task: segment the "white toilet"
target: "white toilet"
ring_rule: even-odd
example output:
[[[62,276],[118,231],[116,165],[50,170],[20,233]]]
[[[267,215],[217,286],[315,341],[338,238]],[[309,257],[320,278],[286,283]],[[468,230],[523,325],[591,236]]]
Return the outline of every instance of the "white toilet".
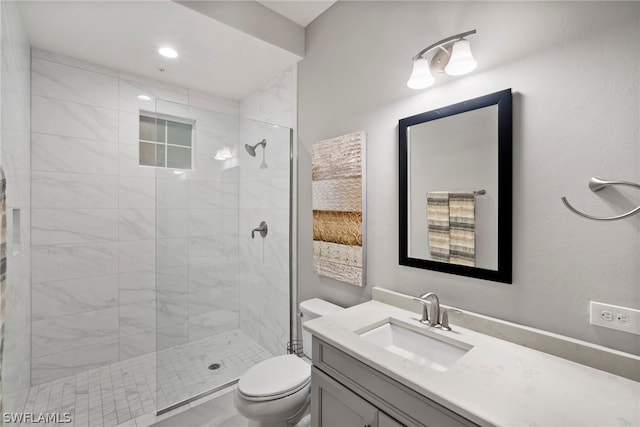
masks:
[[[310,361],[306,361],[298,356],[290,354],[271,358],[258,363],[240,377],[235,394],[235,404],[239,413],[250,420],[249,425],[253,427],[282,427],[298,425],[308,425],[309,418],[304,416],[309,413],[311,370]],[[343,308],[318,298],[300,302],[299,310],[302,314],[302,323],[309,320],[344,309]],[[303,349],[305,356],[311,359],[311,334],[303,330],[302,337]]]

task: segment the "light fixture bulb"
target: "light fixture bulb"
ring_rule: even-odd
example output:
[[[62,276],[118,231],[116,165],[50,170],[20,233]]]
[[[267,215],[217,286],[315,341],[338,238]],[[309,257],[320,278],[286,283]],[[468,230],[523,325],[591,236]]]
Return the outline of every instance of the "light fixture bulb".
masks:
[[[229,147],[225,146],[221,151],[221,155],[226,159],[228,159],[232,158],[232,155],[231,151]]]
[[[478,65],[477,61],[473,58],[470,47],[470,42],[464,39],[459,39],[453,46],[451,57],[444,70],[447,74],[456,76],[466,74],[474,70]]]
[[[158,50],[158,51],[160,54],[168,58],[176,58],[178,57],[178,53],[173,49],[169,47],[163,47]]]
[[[141,94],[142,95],[138,95],[137,98],[144,101],[150,101],[151,99],[152,98],[147,95]]]
[[[423,89],[428,87],[432,85],[435,81],[435,79],[431,73],[429,66],[429,62],[425,58],[421,57],[414,60],[413,63],[413,70],[411,76],[407,82],[407,86],[412,89]]]
[[[223,149],[218,149],[214,158],[214,159],[219,160],[225,160],[227,159],[223,153]]]

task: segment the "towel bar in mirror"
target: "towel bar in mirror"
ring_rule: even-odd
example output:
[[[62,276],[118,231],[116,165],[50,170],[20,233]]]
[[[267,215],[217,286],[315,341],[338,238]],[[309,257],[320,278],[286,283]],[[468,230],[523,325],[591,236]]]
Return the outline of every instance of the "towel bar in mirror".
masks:
[[[512,94],[509,89],[401,119],[399,125],[399,264],[506,283],[512,282]],[[483,189],[483,196],[478,198],[478,189]]]

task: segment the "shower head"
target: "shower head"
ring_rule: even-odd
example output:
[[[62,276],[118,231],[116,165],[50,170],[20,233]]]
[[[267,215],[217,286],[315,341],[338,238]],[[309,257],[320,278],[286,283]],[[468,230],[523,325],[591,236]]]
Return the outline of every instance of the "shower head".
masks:
[[[255,151],[255,147],[253,146],[248,145],[250,144],[245,144],[245,148],[248,153],[253,157],[255,157],[256,153]]]
[[[245,144],[245,148],[248,153],[253,157],[257,156],[256,155],[256,151],[255,151],[258,146],[262,146],[263,148],[267,145],[266,139],[263,139],[263,140],[256,144],[252,146],[248,144]]]

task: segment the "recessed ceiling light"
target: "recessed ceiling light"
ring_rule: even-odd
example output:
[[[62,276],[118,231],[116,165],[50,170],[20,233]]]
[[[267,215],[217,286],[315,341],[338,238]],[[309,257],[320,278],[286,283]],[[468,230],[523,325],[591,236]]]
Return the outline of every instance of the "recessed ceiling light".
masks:
[[[158,50],[158,51],[160,54],[168,58],[176,58],[178,57],[178,53],[173,49],[169,47],[163,47]]]
[[[144,101],[150,101],[151,99],[152,98],[146,95],[142,94],[140,95],[138,95],[137,98]]]

